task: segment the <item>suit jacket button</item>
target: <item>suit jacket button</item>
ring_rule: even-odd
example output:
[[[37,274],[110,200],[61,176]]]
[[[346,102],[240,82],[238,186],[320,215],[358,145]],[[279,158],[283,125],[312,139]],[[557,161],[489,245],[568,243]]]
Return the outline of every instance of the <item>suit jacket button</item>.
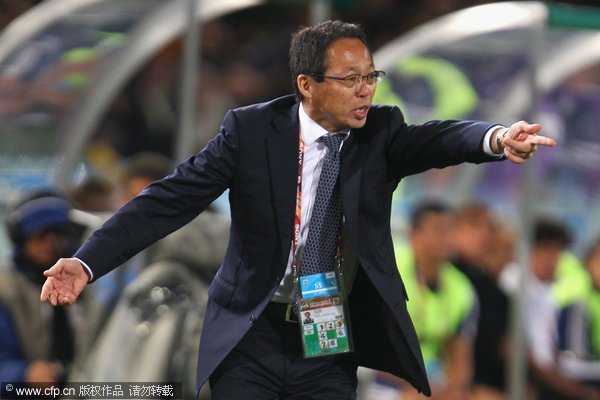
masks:
[[[255,323],[256,319],[256,318],[253,313],[250,317],[250,321],[249,319],[250,325],[253,325]]]

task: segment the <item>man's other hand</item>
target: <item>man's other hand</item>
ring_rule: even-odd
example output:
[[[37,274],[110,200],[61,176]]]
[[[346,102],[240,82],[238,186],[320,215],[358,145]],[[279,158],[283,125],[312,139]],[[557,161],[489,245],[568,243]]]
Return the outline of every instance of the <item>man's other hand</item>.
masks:
[[[42,288],[40,298],[41,302],[48,301],[54,306],[61,305],[69,305],[75,303],[78,297],[88,283],[89,277],[80,261],[75,258],[61,258],[49,269],[43,272],[47,279]]]

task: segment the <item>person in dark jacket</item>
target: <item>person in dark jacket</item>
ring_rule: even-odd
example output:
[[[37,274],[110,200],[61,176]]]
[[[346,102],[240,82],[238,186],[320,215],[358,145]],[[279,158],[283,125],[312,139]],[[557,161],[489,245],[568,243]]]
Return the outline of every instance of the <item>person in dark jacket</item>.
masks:
[[[33,384],[41,382],[56,383],[64,380],[68,368],[73,359],[75,346],[73,309],[47,307],[39,304],[39,287],[44,281],[43,271],[51,266],[57,258],[69,255],[77,247],[80,230],[70,221],[69,214],[71,205],[63,196],[52,190],[44,189],[26,193],[8,210],[5,223],[12,245],[12,265],[0,274],[0,368],[0,382],[22,382]]]
[[[179,165],[172,175],[155,183],[122,208],[69,259],[60,260],[49,271],[40,298],[55,305],[72,304],[87,285],[161,237],[188,222],[228,189],[232,215],[230,239],[224,262],[211,285],[200,344],[197,375],[198,388],[209,379],[214,399],[251,398],[314,398],[343,399],[356,398],[358,365],[386,371],[401,377],[426,394],[431,394],[417,338],[406,308],[406,294],[395,262],[390,226],[392,195],[403,176],[465,162],[479,163],[507,158],[519,164],[530,158],[539,145],[554,145],[554,140],[538,135],[542,126],[521,121],[509,127],[482,121],[435,121],[422,125],[407,126],[398,107],[371,105],[377,84],[386,74],[376,70],[361,27],[340,21],[328,21],[296,32],[290,47],[290,65],[296,94],[230,111],[225,117],[220,134],[198,154]],[[353,345],[344,353],[312,358],[302,343],[309,333],[301,330],[294,310],[299,308],[299,282],[309,264],[311,268],[325,267],[336,274],[336,300],[346,305]],[[322,347],[336,346],[336,338],[324,342]],[[329,274],[319,269],[318,277]]]

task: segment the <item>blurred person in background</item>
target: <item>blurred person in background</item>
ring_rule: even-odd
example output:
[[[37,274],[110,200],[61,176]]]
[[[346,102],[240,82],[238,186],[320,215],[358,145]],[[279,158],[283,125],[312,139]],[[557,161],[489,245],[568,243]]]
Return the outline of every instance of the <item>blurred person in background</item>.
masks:
[[[559,345],[558,340],[558,306],[552,292],[557,267],[561,255],[572,242],[571,234],[566,225],[559,221],[549,218],[538,218],[535,222],[533,228],[528,280],[525,296],[526,304],[524,318],[524,327],[528,348],[528,362],[533,386],[539,400],[564,400],[573,399],[590,400],[600,398],[600,391],[588,386],[581,384],[561,374],[558,368]],[[516,264],[504,270],[501,277],[502,287],[506,289],[509,294],[516,295],[521,275],[520,269]]]
[[[57,258],[68,256],[80,243],[80,229],[72,223],[69,217],[71,206],[65,197],[50,189],[44,189],[26,193],[8,209],[5,225],[12,243],[13,264],[0,275],[0,382],[23,382],[33,385],[40,383],[50,384],[63,382],[73,359],[77,324],[77,307],[61,308],[49,307],[39,303],[39,286],[44,280],[43,271],[50,267]]]
[[[584,259],[584,263],[591,281],[591,288],[583,294],[582,299],[565,306],[560,310],[559,319],[559,329],[558,333],[560,354],[559,359],[559,366],[561,373],[580,382],[588,383],[600,387],[600,237],[590,247]]]
[[[114,212],[121,204],[121,194],[117,185],[114,181],[101,175],[91,175],[76,185],[70,192],[70,196],[76,209],[92,213],[99,213]]]
[[[139,194],[152,183],[170,174],[173,170],[172,161],[162,154],[151,152],[140,152],[130,157],[123,162],[120,173],[121,191],[122,195],[121,206]]]
[[[468,278],[449,262],[454,253],[455,247],[454,240],[455,216],[453,211],[442,202],[426,201],[417,205],[412,214],[411,221],[410,241],[408,245],[396,246],[396,261],[405,286],[409,300],[407,306],[415,327],[422,351],[426,369],[432,388],[432,399],[463,400],[469,398],[472,386],[473,366],[473,344],[476,334],[479,305],[476,292]],[[400,398],[404,400],[424,398],[404,383]]]
[[[519,236],[511,225],[499,220],[495,220],[493,228],[492,239],[493,244],[490,248],[486,256],[483,264],[486,271],[495,278],[498,283],[503,270],[515,262],[517,245]]]
[[[198,346],[208,295],[208,287],[220,265],[226,250],[230,224],[230,218],[207,210],[180,229],[157,242],[147,265],[124,289],[97,338],[87,353],[78,356],[69,381],[102,382],[120,381],[135,382],[183,382],[183,399],[194,399],[195,391],[194,373],[197,362]],[[199,399],[210,399],[210,393],[206,385],[201,392]]]
[[[85,342],[81,351],[83,356],[92,345],[104,326],[126,286],[130,284],[151,261],[154,246],[138,254],[132,258],[122,267],[108,274],[104,279],[93,286],[87,295],[86,314],[86,329]],[[102,210],[112,214],[121,206],[136,196],[152,183],[168,175],[172,170],[171,160],[161,154],[150,152],[140,152],[122,162],[118,176],[119,185],[110,196],[111,200],[116,193],[120,196],[114,208]],[[79,188],[80,193],[86,188],[86,194],[90,194],[88,189],[84,186]],[[112,202],[105,206],[113,206]]]
[[[480,304],[480,313],[478,322],[474,353],[474,394],[480,399],[500,399],[505,394],[506,386],[506,351],[508,344],[508,328],[509,302],[507,297],[501,289],[498,283],[498,273],[497,268],[490,268],[489,257],[493,252],[495,219],[491,211],[486,205],[478,202],[470,202],[463,205],[457,210],[456,233],[456,255],[451,262],[468,277],[475,288]]]
[[[542,126],[519,121],[508,127],[482,121],[433,121],[423,125],[407,125],[398,107],[371,106],[375,90],[384,73],[375,69],[363,29],[356,25],[337,21],[327,21],[295,32],[290,49],[290,66],[296,94],[227,112],[219,135],[204,149],[178,166],[174,174],[156,182],[124,206],[69,259],[61,259],[49,270],[39,298],[56,306],[74,303],[85,287],[155,241],[192,220],[228,188],[232,219],[230,239],[224,261],[210,287],[198,358],[197,380],[198,390],[209,378],[213,399],[250,398],[356,398],[358,364],[389,372],[408,380],[420,392],[431,394],[418,342],[406,308],[402,281],[396,267],[390,228],[391,197],[402,177],[428,170],[466,162],[478,163],[506,159],[520,164],[532,157],[538,145],[555,146],[554,140],[538,135]],[[300,326],[293,311],[295,296],[294,280],[309,254],[327,252],[327,256],[317,256],[319,263],[334,266],[337,252],[312,234],[325,227],[338,238],[342,231],[343,283],[350,293],[342,293],[355,320],[352,329],[355,350],[349,354],[304,358]],[[332,203],[317,201],[318,182],[330,183]],[[335,210],[340,217],[313,230],[312,222]],[[345,219],[341,227],[341,203]],[[319,211],[311,214],[313,202]],[[322,169],[327,179],[319,179]]]
[[[553,284],[552,293],[554,299],[559,308],[563,308],[575,303],[584,301],[585,297],[592,288],[592,282],[590,278],[589,273],[579,257],[572,250],[565,250],[560,255],[555,274],[555,283]]]
[[[189,376],[196,362],[197,347],[206,300],[208,286],[223,257],[228,236],[229,219],[208,210],[186,226],[159,241],[149,249],[138,255],[86,292],[84,333],[76,352],[75,366],[68,380],[81,381],[183,381],[186,396],[193,396],[194,388],[193,376]],[[117,181],[122,185],[117,187],[110,179],[93,175],[81,182],[72,192],[78,208],[90,212],[111,213],[142,191],[153,182],[171,173],[171,161],[160,153],[140,152],[122,162]],[[157,287],[169,294],[161,301],[156,301]],[[140,334],[139,329],[141,325],[149,327],[148,332]],[[155,348],[155,340],[162,340],[161,350]],[[170,308],[169,316],[161,312],[166,306]],[[151,354],[155,362],[149,363],[145,358]]]

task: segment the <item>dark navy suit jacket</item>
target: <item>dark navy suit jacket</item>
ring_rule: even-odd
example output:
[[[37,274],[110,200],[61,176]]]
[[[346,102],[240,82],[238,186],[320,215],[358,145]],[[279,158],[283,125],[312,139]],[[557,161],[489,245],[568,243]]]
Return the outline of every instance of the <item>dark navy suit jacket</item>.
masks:
[[[199,387],[249,329],[271,299],[285,271],[292,241],[295,207],[299,136],[298,104],[291,95],[270,102],[232,110],[225,117],[220,134],[199,153],[178,166],[173,174],[155,183],[121,209],[74,254],[90,266],[96,279],[122,263],[134,254],[192,219],[228,188],[232,221],[229,244],[223,264],[211,285],[199,353],[197,378]],[[369,112],[366,125],[362,129],[353,130],[343,146],[341,156],[341,185],[345,223],[344,230],[345,240],[353,250],[353,262],[359,265],[349,299],[356,356],[360,365],[389,372],[402,377],[428,395],[430,391],[416,335],[405,305],[407,296],[396,266],[390,228],[390,216],[393,191],[404,176],[464,162],[481,162],[495,160],[482,151],[484,133],[494,124],[471,121],[437,121],[418,126],[407,126],[399,108],[386,106],[373,106]]]

